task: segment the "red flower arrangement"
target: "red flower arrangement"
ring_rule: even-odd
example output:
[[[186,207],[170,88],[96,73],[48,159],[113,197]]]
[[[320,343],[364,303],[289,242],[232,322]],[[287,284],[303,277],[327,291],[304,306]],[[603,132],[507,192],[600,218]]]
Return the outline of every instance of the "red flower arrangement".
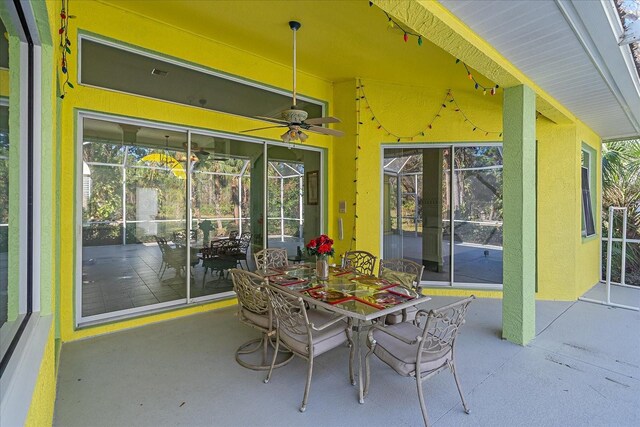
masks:
[[[323,256],[333,256],[334,252],[333,245],[334,241],[324,234],[312,240],[306,245],[306,250],[308,255]]]

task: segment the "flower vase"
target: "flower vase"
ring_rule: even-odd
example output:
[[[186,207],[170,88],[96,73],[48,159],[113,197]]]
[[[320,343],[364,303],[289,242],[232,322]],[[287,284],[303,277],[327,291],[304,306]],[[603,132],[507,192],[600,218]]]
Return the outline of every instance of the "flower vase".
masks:
[[[327,280],[329,276],[329,267],[328,260],[326,255],[317,255],[316,258],[316,276],[318,280]]]

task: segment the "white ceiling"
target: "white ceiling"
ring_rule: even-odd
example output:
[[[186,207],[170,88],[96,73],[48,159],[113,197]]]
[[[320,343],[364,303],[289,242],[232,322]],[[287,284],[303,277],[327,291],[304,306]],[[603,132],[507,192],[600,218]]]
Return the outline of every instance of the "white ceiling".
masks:
[[[622,31],[616,18],[611,0],[591,1],[565,0],[523,0],[507,2],[498,0],[474,1],[440,0],[442,4],[542,88],[605,139],[640,135],[640,84],[637,73],[626,56],[631,54],[628,46],[618,47],[616,38]]]

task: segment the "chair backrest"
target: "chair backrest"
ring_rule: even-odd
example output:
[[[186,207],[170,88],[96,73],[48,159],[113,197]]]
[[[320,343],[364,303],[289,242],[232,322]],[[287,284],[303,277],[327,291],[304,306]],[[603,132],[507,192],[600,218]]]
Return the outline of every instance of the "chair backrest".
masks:
[[[255,263],[258,270],[265,270],[271,268],[278,268],[288,266],[288,260],[287,253],[286,249],[282,248],[266,248],[254,254]]]
[[[358,250],[354,251],[349,251],[345,252],[342,262],[342,267],[348,267],[353,269],[357,272],[361,274],[369,275],[373,275],[374,268],[377,257],[370,253],[366,251],[361,251]]]
[[[312,336],[305,305],[302,298],[291,295],[274,285],[268,284],[266,288],[269,296],[270,305],[279,330],[284,331],[290,335],[307,335],[310,348],[312,345]]]
[[[162,237],[156,236],[155,235],[155,239],[163,255],[165,254],[168,247],[168,244],[166,239]]]
[[[227,254],[230,250],[230,249],[236,245],[236,242],[225,239],[218,240],[212,240],[209,247],[211,254],[215,256],[221,256]]]
[[[243,232],[240,236],[239,243],[238,247],[240,251],[246,254],[250,244],[252,235],[250,232]]]
[[[465,323],[465,317],[468,306],[475,296],[471,295],[470,297],[436,309],[430,310],[426,315],[426,320],[418,350],[418,358],[423,353],[439,353],[452,349],[461,326]],[[418,325],[421,321],[420,317],[424,317],[424,311],[419,311],[415,319]]]
[[[418,287],[423,274],[424,266],[407,259],[380,259],[379,264],[379,277],[383,277],[385,270],[390,270],[396,272],[407,273],[414,276],[412,287]]]
[[[203,260],[206,260],[214,258],[218,256],[217,253],[216,248],[208,247],[206,247],[201,249],[200,253]]]
[[[229,233],[229,237],[228,235],[229,240],[234,240],[238,238],[238,230],[231,230]]]
[[[266,280],[260,276],[241,269],[229,269],[233,283],[233,289],[237,295],[239,307],[243,308],[256,314],[263,315],[270,315],[271,310],[271,306],[269,302],[269,296],[266,290]]]

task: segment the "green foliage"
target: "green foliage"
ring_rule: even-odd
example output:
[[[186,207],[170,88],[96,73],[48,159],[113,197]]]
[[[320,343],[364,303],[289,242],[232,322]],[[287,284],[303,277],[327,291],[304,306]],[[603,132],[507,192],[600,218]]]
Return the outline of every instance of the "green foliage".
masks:
[[[502,155],[497,147],[482,146],[456,148],[454,157],[455,173],[452,181],[449,150],[443,150],[443,160],[441,214],[444,228],[448,230],[451,206],[454,210],[455,228],[454,234],[456,241],[480,244],[502,246],[502,240],[503,191],[502,174]],[[403,198],[400,202],[402,231],[421,234],[423,225],[423,185],[437,185],[437,183],[423,183],[423,159],[421,154],[413,154],[410,156],[396,159],[392,164],[402,165],[400,180],[394,176],[389,177],[390,215],[392,229],[398,229],[397,209],[398,184]],[[453,200],[450,200],[451,185],[453,185]]]
[[[627,207],[628,214],[627,233],[627,239],[640,239],[640,139],[610,142],[603,144],[602,155],[603,197],[602,216],[603,236],[607,235],[610,227],[608,213],[609,206]],[[632,284],[640,284],[640,244],[628,244],[626,260],[626,282]],[[612,276],[614,281],[619,281],[622,251],[621,244],[613,245],[612,254]],[[620,237],[622,233],[622,221],[616,220],[613,225],[613,237]],[[606,267],[606,245],[603,251],[603,272]]]

